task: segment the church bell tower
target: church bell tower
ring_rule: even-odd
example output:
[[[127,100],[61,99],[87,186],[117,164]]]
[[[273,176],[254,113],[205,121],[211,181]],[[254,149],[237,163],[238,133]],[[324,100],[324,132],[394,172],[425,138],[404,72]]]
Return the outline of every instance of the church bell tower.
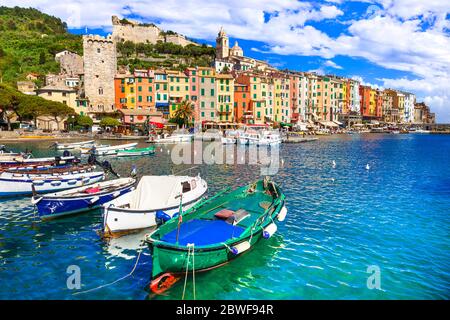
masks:
[[[224,59],[228,58],[229,54],[229,39],[222,27],[221,28],[216,39],[216,58],[219,59]]]

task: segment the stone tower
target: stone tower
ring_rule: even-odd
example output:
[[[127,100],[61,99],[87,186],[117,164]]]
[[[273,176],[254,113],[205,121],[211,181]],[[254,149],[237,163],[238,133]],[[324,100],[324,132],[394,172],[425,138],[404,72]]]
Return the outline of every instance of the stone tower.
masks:
[[[103,37],[96,35],[87,35],[83,37],[84,84],[85,94],[89,101],[88,113],[93,114],[109,113],[114,111],[114,100],[115,95],[114,86],[114,79],[117,69],[116,46],[111,36]]]
[[[216,39],[216,58],[219,59],[224,59],[228,58],[229,54],[229,39],[222,27],[221,28]]]

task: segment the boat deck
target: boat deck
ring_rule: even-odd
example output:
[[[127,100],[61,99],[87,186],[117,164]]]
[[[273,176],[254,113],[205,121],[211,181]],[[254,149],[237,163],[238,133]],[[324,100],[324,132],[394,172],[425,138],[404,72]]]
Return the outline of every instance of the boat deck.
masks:
[[[240,199],[230,198],[230,200],[212,208],[206,209],[205,213],[200,215],[198,218],[181,223],[178,239],[178,245],[186,245],[193,242],[197,246],[207,245],[225,242],[230,239],[239,237],[247,227],[251,226],[265,210],[265,206],[270,205],[273,197],[260,192],[254,194]],[[233,221],[225,218],[220,218],[215,215],[221,212],[224,212],[237,214],[241,210],[241,218],[236,221],[237,223],[233,224]],[[176,239],[178,230],[176,228],[165,235],[161,240],[170,243],[176,243]]]

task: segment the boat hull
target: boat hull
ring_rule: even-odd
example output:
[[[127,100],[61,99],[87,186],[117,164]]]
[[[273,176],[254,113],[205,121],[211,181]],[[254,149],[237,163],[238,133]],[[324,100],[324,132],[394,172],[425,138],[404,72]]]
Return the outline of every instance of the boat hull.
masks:
[[[101,194],[92,194],[80,197],[70,198],[72,199],[54,197],[48,198],[44,198],[37,202],[36,206],[37,208],[39,217],[44,220],[51,219],[92,210],[100,208],[104,204],[120,196],[133,190],[133,184],[131,184],[122,188]]]
[[[153,227],[157,225],[156,216],[157,210],[135,210],[123,208],[110,207],[106,206],[104,210],[104,234],[112,236],[119,236],[124,234],[138,231],[144,229]],[[159,209],[171,217],[172,217],[179,212],[179,205],[171,208]],[[203,195],[191,201],[183,203],[183,210],[187,210],[200,201]]]
[[[163,245],[156,245],[151,250],[153,261],[153,279],[155,280],[165,273],[169,273],[175,276],[184,276],[187,264],[186,264],[188,252],[187,250],[183,250],[177,251],[170,247],[166,247]],[[206,271],[215,268],[219,267],[240,256],[242,254],[234,254],[226,246],[222,246],[214,248],[206,249],[198,248],[194,248],[195,256],[195,268],[196,272]],[[234,246],[247,240],[250,244],[250,250],[262,237],[262,231],[255,233],[250,240],[250,236],[244,239],[240,239],[228,246]],[[189,265],[189,270],[192,270],[193,267],[191,258]]]
[[[246,227],[239,230],[239,219],[236,225],[219,219],[213,219],[209,216],[205,216],[210,212],[214,215],[215,210],[227,202],[227,206],[235,207],[229,197],[235,197],[239,207],[242,203],[242,193],[251,189],[238,188],[229,195],[220,196],[213,202],[204,201],[183,215],[183,224],[177,226],[177,222],[173,220],[162,226],[146,237],[145,241],[148,245],[153,258],[151,290],[156,293],[162,292],[179,277],[184,277],[187,269],[190,273],[195,268],[196,272],[209,270],[225,264],[250,250],[258,241],[270,238],[277,230],[275,220],[283,221],[286,215],[285,196],[277,186],[272,204],[268,202],[269,207],[263,208],[257,216],[249,217],[250,221],[242,219]],[[261,197],[249,198],[248,205],[259,199],[269,199],[263,197],[260,191]]]
[[[37,193],[44,193],[55,192],[91,184],[102,181],[105,176],[103,172],[96,172],[87,174],[71,176],[69,175],[65,175],[55,178],[48,176],[28,178],[28,177],[19,178],[9,177],[0,177],[0,197],[4,197],[26,195],[30,195],[33,193],[32,188],[33,184]]]

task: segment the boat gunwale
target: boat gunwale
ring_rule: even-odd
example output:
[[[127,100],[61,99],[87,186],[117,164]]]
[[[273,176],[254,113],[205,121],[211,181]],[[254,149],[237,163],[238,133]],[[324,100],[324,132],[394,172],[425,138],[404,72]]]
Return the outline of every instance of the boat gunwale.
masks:
[[[41,195],[37,194],[35,198],[42,197],[42,201],[45,200],[53,200],[51,201],[60,200],[71,200],[82,199],[90,197],[93,197],[101,195],[102,196],[119,191],[120,191],[129,187],[131,187],[136,183],[136,179],[130,178],[124,178],[127,179],[134,179],[129,181],[131,182],[126,182],[116,189],[112,190],[106,190],[96,193],[81,195],[75,195],[64,197],[66,196],[60,195],[56,196],[51,194],[47,195],[45,194]],[[91,185],[85,185],[87,186],[77,187],[80,188],[87,188],[94,187]],[[70,190],[70,191],[74,191],[74,189],[69,189],[67,190],[63,190],[58,192],[58,193],[63,192]],[[110,182],[115,180],[108,180],[106,181],[102,181],[98,183],[106,182]]]
[[[221,250],[225,247],[231,245],[244,241],[261,232],[266,224],[262,223],[255,227],[254,224],[250,225],[242,232],[242,236],[236,238],[232,238],[220,243],[216,243],[195,247],[195,251],[208,251]],[[189,249],[187,245],[174,244],[160,239],[153,238],[153,235],[161,230],[158,228],[146,236],[144,240],[149,246],[153,246],[169,250],[178,251],[183,251],[187,252]],[[259,218],[268,214],[272,208],[275,208],[270,215],[272,221],[285,205],[285,196],[277,185],[277,190],[278,196],[274,198],[270,206],[262,213],[257,217]],[[184,215],[194,214],[197,209],[201,208],[202,204],[200,203],[198,207],[193,207],[187,210]],[[239,190],[248,188],[249,185],[230,191],[228,194],[235,192]],[[248,234],[250,229],[256,229],[258,231]]]

